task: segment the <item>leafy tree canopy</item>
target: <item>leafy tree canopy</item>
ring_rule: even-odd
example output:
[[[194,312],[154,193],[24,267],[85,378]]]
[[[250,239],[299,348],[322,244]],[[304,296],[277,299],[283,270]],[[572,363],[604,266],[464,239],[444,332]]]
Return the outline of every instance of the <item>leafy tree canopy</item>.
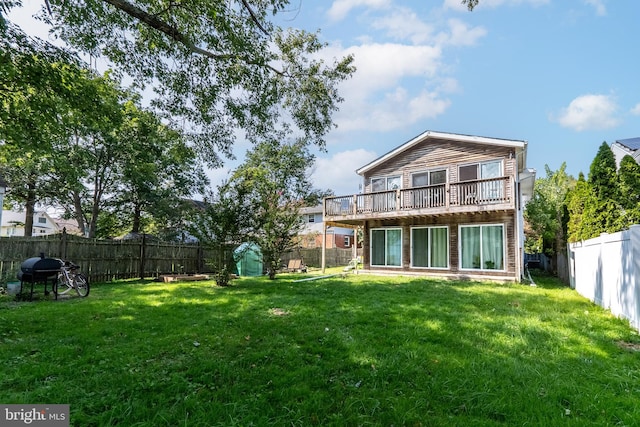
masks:
[[[224,157],[233,157],[232,148],[237,129],[242,129],[250,141],[276,140],[294,131],[299,132],[305,141],[324,148],[324,135],[333,127],[332,116],[342,99],[338,93],[338,84],[354,72],[350,56],[327,63],[318,57],[325,45],[319,41],[318,35],[299,30],[281,28],[273,22],[289,7],[289,0],[243,0],[227,1],[193,0],[185,2],[158,0],[46,0],[39,18],[52,25],[52,32],[71,46],[86,54],[107,57],[119,71],[132,77],[139,88],[152,85],[155,93],[153,105],[165,113],[166,118],[182,125],[210,165],[218,165]],[[20,6],[21,0],[4,2],[1,12]]]

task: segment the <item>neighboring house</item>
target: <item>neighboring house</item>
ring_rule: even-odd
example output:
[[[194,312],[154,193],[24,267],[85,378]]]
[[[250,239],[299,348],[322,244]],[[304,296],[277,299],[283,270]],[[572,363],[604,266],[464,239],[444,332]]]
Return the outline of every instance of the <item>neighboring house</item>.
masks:
[[[318,248],[322,247],[322,241],[324,225],[323,218],[323,204],[312,207],[307,207],[301,208],[301,213],[303,224],[303,228],[300,232],[298,241],[301,248]],[[326,228],[325,239],[325,248],[352,248],[355,243],[354,238],[354,229],[343,227],[331,226]]]
[[[15,211],[3,210],[2,215],[0,229],[0,236],[25,236],[25,228],[26,213],[23,211]],[[59,233],[60,230],[52,218],[44,211],[34,212],[32,236],[45,235]]]
[[[54,221],[60,231],[64,230],[68,234],[82,236],[82,233],[79,226],[77,221],[72,219],[68,219],[54,218]]]
[[[364,180],[364,194],[325,198],[323,210],[325,225],[337,227],[363,227],[363,261],[365,270],[383,273],[434,275],[455,278],[479,278],[509,281],[520,281],[523,272],[524,246],[523,206],[532,194],[536,171],[526,167],[527,141],[512,140],[427,131],[357,170]]]
[[[618,168],[622,159],[625,155],[630,155],[635,161],[639,163],[640,155],[640,137],[618,140],[611,144],[611,148],[614,154]]]

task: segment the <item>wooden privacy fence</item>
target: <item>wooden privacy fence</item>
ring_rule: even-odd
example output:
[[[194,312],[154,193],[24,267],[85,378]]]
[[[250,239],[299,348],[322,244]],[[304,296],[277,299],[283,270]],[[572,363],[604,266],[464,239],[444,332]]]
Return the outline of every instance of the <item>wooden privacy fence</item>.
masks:
[[[282,264],[287,266],[289,259],[302,259],[305,265],[311,267],[321,267],[322,253],[322,248],[310,248],[306,249],[300,248],[287,253],[283,254],[282,259]],[[353,257],[353,249],[335,248],[327,248],[326,250],[325,257],[326,267],[331,268],[329,267],[347,266]],[[361,248],[356,251],[358,256],[362,256],[362,250]]]
[[[90,239],[64,233],[47,236],[29,237],[0,237],[0,284],[15,281],[22,262],[28,258],[40,256],[42,252],[47,257],[68,260],[80,265],[81,271],[88,276],[90,281],[97,282],[131,278],[150,277],[157,277],[162,274],[190,274],[211,272],[206,260],[214,258],[213,251],[204,248],[198,244],[183,244],[157,241],[144,238],[137,240],[112,240]]]

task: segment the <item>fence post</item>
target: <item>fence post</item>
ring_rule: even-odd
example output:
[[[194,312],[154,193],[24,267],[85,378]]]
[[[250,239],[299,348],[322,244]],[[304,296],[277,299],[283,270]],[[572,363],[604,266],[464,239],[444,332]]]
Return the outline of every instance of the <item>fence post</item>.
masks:
[[[146,240],[145,233],[142,233],[141,245],[140,250],[140,255],[139,270],[140,268],[139,275],[141,280],[142,280],[146,277],[144,277],[145,270],[146,244]]]
[[[67,234],[66,227],[64,227],[61,234],[59,251],[61,258],[66,260],[67,258]]]

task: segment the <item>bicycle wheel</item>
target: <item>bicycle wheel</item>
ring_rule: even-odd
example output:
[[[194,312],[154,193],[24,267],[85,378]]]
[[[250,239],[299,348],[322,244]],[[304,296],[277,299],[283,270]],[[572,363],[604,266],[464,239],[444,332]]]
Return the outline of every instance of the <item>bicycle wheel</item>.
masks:
[[[60,271],[57,276],[55,285],[54,286],[54,293],[57,295],[63,295],[69,292],[74,287],[73,284],[68,281],[65,275]]]
[[[88,280],[83,274],[76,274],[74,277],[74,286],[79,296],[84,297],[89,296],[90,286]]]

